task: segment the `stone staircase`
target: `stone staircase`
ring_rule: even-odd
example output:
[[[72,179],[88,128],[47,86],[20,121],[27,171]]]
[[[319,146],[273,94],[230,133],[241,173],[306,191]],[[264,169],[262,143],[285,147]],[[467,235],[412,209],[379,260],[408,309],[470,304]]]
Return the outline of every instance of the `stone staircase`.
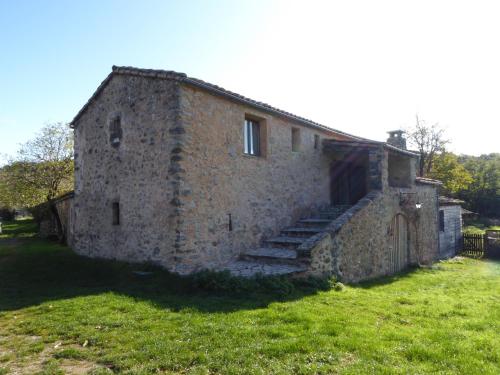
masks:
[[[283,229],[279,236],[269,239],[264,242],[262,247],[245,251],[238,260],[228,264],[226,268],[235,276],[250,277],[260,273],[264,276],[293,274],[303,272],[307,270],[310,262],[310,254],[299,249],[302,244],[311,237],[323,231],[334,220],[345,212],[351,206],[343,205],[331,206],[319,211],[314,217],[301,219],[291,227]]]

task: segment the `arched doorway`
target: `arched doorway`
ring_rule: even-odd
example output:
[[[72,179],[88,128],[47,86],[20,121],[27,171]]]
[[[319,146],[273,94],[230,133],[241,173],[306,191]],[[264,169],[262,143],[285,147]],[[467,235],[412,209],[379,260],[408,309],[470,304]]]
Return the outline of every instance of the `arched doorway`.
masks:
[[[394,216],[394,217],[390,225],[390,240],[389,263],[389,274],[400,272],[408,266],[410,257],[409,250],[409,224],[407,219],[403,214],[399,213]]]

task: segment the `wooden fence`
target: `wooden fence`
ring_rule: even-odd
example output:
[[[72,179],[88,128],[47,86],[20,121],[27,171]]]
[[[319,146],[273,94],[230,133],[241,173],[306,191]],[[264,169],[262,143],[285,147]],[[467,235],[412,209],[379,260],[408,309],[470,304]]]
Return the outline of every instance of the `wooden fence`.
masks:
[[[470,256],[472,257],[479,258],[483,256],[485,251],[486,242],[485,241],[485,236],[482,234],[463,234],[463,238],[462,255]]]

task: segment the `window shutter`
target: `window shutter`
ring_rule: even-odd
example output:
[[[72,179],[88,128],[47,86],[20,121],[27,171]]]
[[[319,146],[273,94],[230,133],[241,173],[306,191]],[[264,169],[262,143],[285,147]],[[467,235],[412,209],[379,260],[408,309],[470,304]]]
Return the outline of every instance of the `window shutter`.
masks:
[[[252,121],[252,141],[253,151],[253,155],[260,155],[260,131],[259,124],[255,122]]]

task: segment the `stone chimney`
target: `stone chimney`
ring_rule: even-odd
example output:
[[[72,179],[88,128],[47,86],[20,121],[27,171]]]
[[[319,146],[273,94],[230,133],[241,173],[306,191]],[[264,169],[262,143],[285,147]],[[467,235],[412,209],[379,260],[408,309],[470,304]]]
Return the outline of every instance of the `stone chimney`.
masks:
[[[389,138],[387,139],[387,143],[393,146],[397,147],[401,149],[406,150],[406,140],[403,136],[404,131],[402,130],[396,130],[388,132],[389,136]]]

